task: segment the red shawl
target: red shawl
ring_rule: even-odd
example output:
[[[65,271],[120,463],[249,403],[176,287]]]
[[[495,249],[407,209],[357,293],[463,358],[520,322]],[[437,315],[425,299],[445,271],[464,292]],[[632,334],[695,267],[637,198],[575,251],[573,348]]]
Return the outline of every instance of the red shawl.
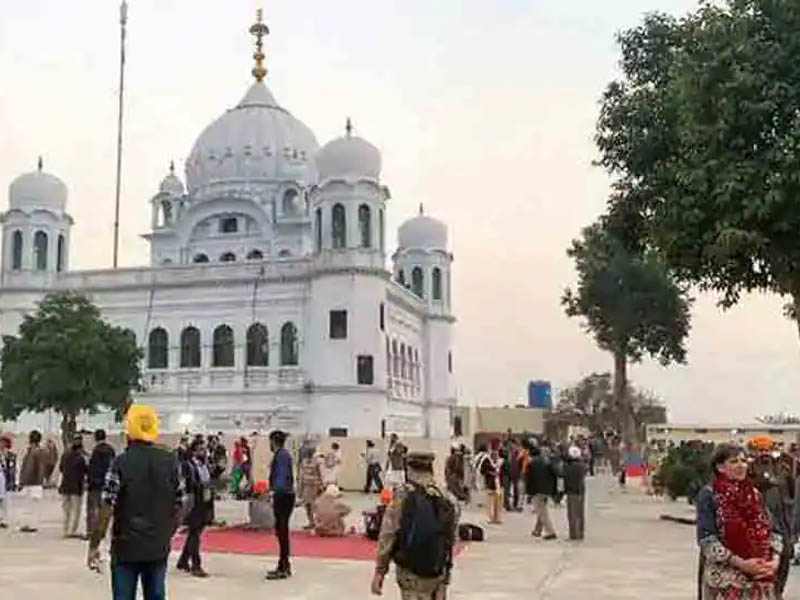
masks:
[[[771,534],[772,530],[770,519],[763,504],[761,494],[749,480],[735,480],[719,474],[712,483],[718,525],[722,542],[727,549],[743,559],[760,558],[767,560],[772,560]]]

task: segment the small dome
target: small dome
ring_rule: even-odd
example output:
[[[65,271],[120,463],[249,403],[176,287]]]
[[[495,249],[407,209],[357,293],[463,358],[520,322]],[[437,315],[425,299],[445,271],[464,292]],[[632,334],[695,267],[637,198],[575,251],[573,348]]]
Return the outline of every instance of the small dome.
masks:
[[[333,177],[349,176],[354,177],[365,177],[378,180],[380,175],[381,167],[381,155],[378,149],[370,143],[362,138],[352,135],[350,121],[348,120],[346,135],[330,142],[318,151],[315,157],[315,161],[321,181]]]
[[[41,160],[38,170],[20,176],[11,183],[9,190],[9,209],[29,210],[38,208],[54,210],[60,212],[65,210],[68,195],[66,185],[57,177],[42,170]]]
[[[400,227],[398,233],[398,240],[400,249],[420,249],[425,248],[446,250],[448,243],[448,235],[447,226],[442,222],[424,214],[421,206],[419,215],[404,222]]]
[[[171,163],[170,168],[170,172],[162,181],[159,187],[159,192],[175,196],[182,196],[184,193],[184,187],[182,181],[174,174],[174,164]]]

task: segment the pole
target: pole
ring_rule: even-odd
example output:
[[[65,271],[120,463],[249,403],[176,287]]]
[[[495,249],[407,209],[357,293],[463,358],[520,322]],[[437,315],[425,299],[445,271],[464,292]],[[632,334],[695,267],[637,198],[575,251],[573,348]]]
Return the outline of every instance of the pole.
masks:
[[[120,70],[119,93],[118,120],[117,152],[116,175],[115,215],[114,226],[113,253],[113,268],[116,269],[118,265],[119,227],[120,200],[121,184],[122,155],[123,121],[124,81],[125,55],[126,29],[127,19],[127,4],[126,0],[122,0],[120,11],[120,24],[121,28],[120,49]]]

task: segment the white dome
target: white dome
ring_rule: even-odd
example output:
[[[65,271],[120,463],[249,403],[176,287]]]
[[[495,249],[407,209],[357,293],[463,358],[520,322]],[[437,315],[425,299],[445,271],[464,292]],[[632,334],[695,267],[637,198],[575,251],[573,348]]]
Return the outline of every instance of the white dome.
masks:
[[[398,233],[398,241],[400,249],[427,249],[425,248],[446,250],[448,242],[448,233],[446,225],[437,219],[424,215],[420,206],[420,214],[417,216],[404,222],[400,227]]]
[[[48,209],[62,212],[66,209],[67,195],[67,189],[65,184],[55,176],[43,171],[41,169],[20,176],[11,183],[9,190],[9,208],[25,210],[38,209]]]
[[[336,139],[325,145],[315,156],[315,161],[319,175],[321,181],[333,177],[347,176],[352,177],[367,177],[378,181],[381,169],[381,155],[377,148],[362,138],[348,134]]]
[[[205,129],[196,142],[186,164],[186,177],[189,190],[194,191],[207,185],[228,180],[269,179],[294,179],[302,181],[312,181],[314,177],[312,158],[318,146],[315,136],[307,126],[279,106],[266,86],[260,82],[255,82],[237,106],[227,112]]]
[[[184,192],[184,187],[181,181],[174,173],[172,170],[162,181],[159,187],[159,191],[162,193],[174,196],[182,196]]]

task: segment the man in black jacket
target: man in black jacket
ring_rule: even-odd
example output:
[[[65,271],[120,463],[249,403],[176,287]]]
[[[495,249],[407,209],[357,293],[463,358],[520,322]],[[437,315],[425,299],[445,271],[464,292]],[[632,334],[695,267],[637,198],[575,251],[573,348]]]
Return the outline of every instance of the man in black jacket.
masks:
[[[78,437],[72,443],[70,449],[63,454],[60,461],[59,470],[61,474],[61,482],[58,490],[61,495],[64,521],[63,525],[64,537],[69,538],[79,537],[78,530],[86,478],[88,470],[83,446],[82,438]]]
[[[145,600],[166,600],[166,581],[167,561],[171,548],[171,540],[178,524],[182,520],[185,489],[175,454],[169,450],[155,444],[158,437],[158,418],[151,406],[131,405],[126,416],[127,448],[113,462],[105,480],[98,528],[92,533],[86,562],[91,570],[98,570],[100,557],[99,546],[113,517],[111,552],[112,590],[113,598],[136,599],[138,583],[141,578]]]
[[[549,460],[543,456],[539,447],[535,445],[531,450],[532,459],[528,467],[526,475],[526,493],[533,497],[534,508],[537,516],[535,525],[532,535],[538,537],[542,535],[544,529],[544,540],[555,540],[556,536],[548,510],[548,498],[552,498],[556,491],[556,477],[555,472]]]
[[[113,447],[106,442],[106,432],[102,429],[97,429],[94,434],[95,444],[89,463],[87,505],[87,518],[86,527],[88,536],[97,528],[100,508],[102,491],[105,479],[115,455]]]
[[[585,525],[585,487],[586,467],[583,462],[580,449],[576,446],[571,446],[568,451],[568,456],[563,468],[564,490],[567,497],[567,513],[569,528],[569,539],[574,540],[583,540]]]

